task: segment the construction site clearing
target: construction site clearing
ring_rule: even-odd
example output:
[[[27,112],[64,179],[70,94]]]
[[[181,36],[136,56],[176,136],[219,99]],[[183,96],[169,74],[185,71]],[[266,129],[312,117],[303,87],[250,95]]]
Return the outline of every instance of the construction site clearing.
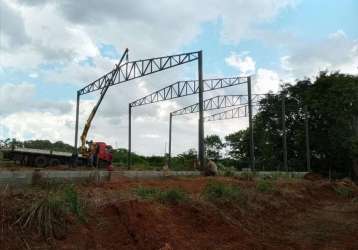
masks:
[[[213,177],[165,177],[154,179],[131,179],[119,176],[106,182],[89,181],[76,184],[58,184],[45,182],[25,187],[2,186],[0,193],[0,218],[1,224],[0,249],[153,249],[157,250],[184,249],[358,249],[358,187],[350,180],[330,181],[315,174],[308,174],[303,178],[290,178],[282,176],[275,176],[260,178],[251,173],[245,175],[230,177],[217,176]]]

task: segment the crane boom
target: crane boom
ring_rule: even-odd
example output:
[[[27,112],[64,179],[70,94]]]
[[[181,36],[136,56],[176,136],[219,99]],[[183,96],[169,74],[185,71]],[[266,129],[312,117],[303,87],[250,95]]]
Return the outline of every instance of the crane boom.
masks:
[[[80,151],[83,155],[86,151],[86,141],[88,132],[91,126],[91,123],[103,99],[108,89],[111,85],[111,82],[113,85],[113,79],[115,79],[118,72],[119,67],[125,58],[127,62],[128,60],[128,48],[126,48],[119,62],[115,67],[115,68],[111,73],[110,78],[109,76],[106,80],[105,86],[101,91],[99,99],[95,106],[93,108],[87,120],[80,138],[81,140],[81,144]]]

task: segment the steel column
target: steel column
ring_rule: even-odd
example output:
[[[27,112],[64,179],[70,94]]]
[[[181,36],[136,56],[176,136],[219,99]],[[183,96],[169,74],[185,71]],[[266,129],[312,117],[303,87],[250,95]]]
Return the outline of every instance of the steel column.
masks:
[[[75,136],[74,149],[74,153],[77,157],[78,153],[78,130],[79,116],[79,112],[80,98],[80,94],[81,93],[77,92],[77,96],[76,109],[76,113],[75,130]]]
[[[170,113],[169,126],[169,141],[168,156],[168,166],[170,169],[171,165],[171,156],[172,140],[172,116],[173,118],[172,113]]]
[[[305,135],[306,141],[305,139],[306,145],[306,155],[307,167],[307,171],[310,172],[311,170],[311,155],[310,150],[309,133],[309,121],[307,105],[304,105],[305,124]]]
[[[131,104],[129,104],[128,109],[128,169],[130,169],[132,164],[131,153],[131,118],[132,108]]]
[[[248,95],[248,102],[249,120],[249,124],[250,142],[250,156],[251,170],[254,171],[255,171],[255,162],[254,145],[254,141],[253,126],[252,115],[253,117],[252,107],[252,103],[251,84],[251,76],[249,76],[248,79],[247,83]]]
[[[203,170],[205,167],[205,158],[204,153],[205,155],[204,135],[204,117],[203,112],[204,114],[203,97],[204,86],[203,83],[203,66],[202,51],[198,51],[198,72],[199,92],[199,96],[198,94],[199,100],[199,124],[198,129],[199,127],[198,136],[199,150],[198,150],[200,165]]]
[[[282,95],[282,101],[281,99],[282,109],[281,115],[282,117],[282,130],[283,136],[282,134],[283,146],[283,162],[284,168],[287,172],[288,171],[287,156],[287,144],[286,131],[286,127],[285,110],[285,90]]]

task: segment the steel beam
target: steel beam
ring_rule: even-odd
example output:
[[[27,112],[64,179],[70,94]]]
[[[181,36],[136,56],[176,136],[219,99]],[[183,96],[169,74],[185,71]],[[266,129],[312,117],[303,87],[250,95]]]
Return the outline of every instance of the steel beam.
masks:
[[[171,155],[172,139],[172,115],[170,112],[169,127],[169,142],[168,157],[168,166],[170,169],[171,165]]]
[[[154,103],[173,99],[191,95],[198,94],[199,92],[199,80],[187,80],[185,81],[179,81],[156,91],[136,100],[131,103],[133,108],[135,107]],[[210,91],[247,83],[247,77],[231,77],[229,78],[224,78],[204,79],[203,82],[204,87],[203,92]]]
[[[281,99],[282,112],[281,113],[282,119],[281,117],[282,123],[282,131],[283,155],[283,161],[284,169],[287,171],[289,171],[287,161],[287,146],[286,129],[286,116],[285,99],[285,91],[283,91]]]
[[[255,162],[254,143],[253,124],[252,102],[251,83],[251,77],[249,77],[247,85],[248,93],[248,104],[249,120],[249,124],[250,142],[250,154],[251,170],[254,171],[255,171]]]
[[[305,133],[306,141],[305,139],[306,145],[306,153],[307,171],[311,172],[311,156],[310,149],[309,132],[309,119],[307,105],[304,105],[305,125]]]
[[[247,95],[220,95],[204,100],[203,101],[203,111],[207,111],[217,109],[226,108],[230,107],[237,106],[247,103]],[[172,112],[173,116],[184,115],[192,113],[196,113],[200,111],[199,107],[199,103],[195,103],[195,104],[190,105],[178,110]]]
[[[167,56],[134,61],[128,62],[117,67],[111,71],[83,88],[79,90],[80,95],[87,94],[107,87],[107,85],[112,86],[141,77],[161,71],[187,63],[198,60],[200,52],[188,52],[190,53],[185,53]],[[108,82],[108,78],[114,75],[116,75],[113,81]],[[114,74],[114,71],[118,71],[118,73]]]
[[[236,108],[213,114],[206,117],[204,119],[209,122],[213,121],[224,120],[233,119],[237,119],[243,117],[247,117],[248,115],[248,105],[243,105],[245,106],[240,106]]]
[[[199,128],[198,135],[198,156],[201,168],[204,169],[205,167],[205,157],[204,132],[204,120],[203,116],[204,108],[203,94],[204,90],[203,77],[203,68],[202,51],[199,51],[198,60],[198,76],[199,86],[198,105],[199,111],[198,130]]]
[[[128,123],[128,164],[127,162],[128,166],[128,170],[130,169],[132,164],[131,151],[131,121],[132,109],[131,104],[129,104],[128,111],[128,117],[129,115],[128,121],[129,125]]]
[[[79,117],[79,113],[80,97],[80,93],[78,92],[77,91],[76,108],[76,113],[75,130],[75,138],[74,155],[77,156],[78,154],[78,133]]]

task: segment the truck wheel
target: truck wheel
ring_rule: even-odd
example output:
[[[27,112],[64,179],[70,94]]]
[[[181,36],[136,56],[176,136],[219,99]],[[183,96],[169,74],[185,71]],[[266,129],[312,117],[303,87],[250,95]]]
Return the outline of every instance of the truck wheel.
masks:
[[[49,164],[49,166],[59,166],[61,163],[59,159],[50,159]]]
[[[43,156],[37,156],[35,159],[34,163],[36,167],[42,168],[47,166],[48,162],[48,161],[47,157]]]

